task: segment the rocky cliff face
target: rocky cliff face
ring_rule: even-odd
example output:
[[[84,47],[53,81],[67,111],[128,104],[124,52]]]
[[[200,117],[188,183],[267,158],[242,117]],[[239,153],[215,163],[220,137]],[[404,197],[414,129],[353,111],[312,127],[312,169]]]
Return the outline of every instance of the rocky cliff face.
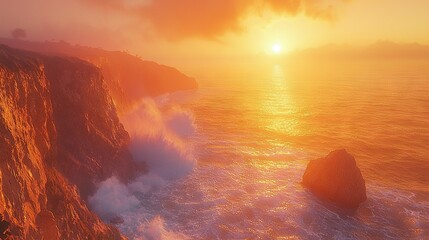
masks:
[[[100,70],[86,62],[75,59],[44,56],[0,46],[0,214],[10,226],[10,233],[18,239],[121,239],[120,235],[116,228],[105,224],[95,215],[89,211],[85,203],[80,197],[79,192],[85,197],[93,191],[96,183],[113,175],[119,176],[124,180],[132,176],[135,171],[144,167],[135,165],[126,149],[129,138],[119,121],[112,101],[104,84]]]
[[[140,101],[142,97],[155,96],[180,90],[188,90],[197,88],[197,83],[194,79],[183,74],[176,69],[149,61],[145,61],[137,57],[124,52],[114,51],[106,51],[101,49],[78,46],[73,46],[64,42],[33,42],[0,38],[0,43],[16,48],[28,50],[50,55],[63,55],[76,57],[89,62],[100,68],[107,84],[107,87],[114,101],[118,111],[124,111],[130,108],[136,103]]]
[[[52,100],[53,118],[57,131],[57,141],[58,145],[56,166],[61,170],[70,181],[78,186],[81,194],[85,198],[95,190],[94,185],[98,182],[114,175],[125,181],[136,171],[143,168],[133,161],[127,149],[130,138],[118,118],[115,107],[104,83],[101,71],[89,63],[76,59],[56,57],[48,57],[44,59],[45,74],[50,84],[50,99]]]

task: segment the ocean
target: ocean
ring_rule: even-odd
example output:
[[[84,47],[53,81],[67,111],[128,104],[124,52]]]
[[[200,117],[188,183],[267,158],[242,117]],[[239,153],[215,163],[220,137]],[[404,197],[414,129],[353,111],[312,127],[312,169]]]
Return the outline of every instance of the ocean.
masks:
[[[141,204],[121,214],[124,222],[118,226],[123,233],[132,239],[362,239],[429,239],[429,63],[416,61],[412,62],[389,61],[385,62],[319,63],[304,67],[272,63],[255,70],[222,75],[222,71],[199,81],[200,86],[197,91],[173,94],[155,99],[161,111],[175,106],[192,113],[196,131],[183,142],[191,147],[196,163],[192,171],[175,180],[171,180],[136,195]],[[354,156],[366,182],[368,200],[353,213],[345,212],[319,200],[300,184],[308,160],[326,156],[330,151],[343,148]]]

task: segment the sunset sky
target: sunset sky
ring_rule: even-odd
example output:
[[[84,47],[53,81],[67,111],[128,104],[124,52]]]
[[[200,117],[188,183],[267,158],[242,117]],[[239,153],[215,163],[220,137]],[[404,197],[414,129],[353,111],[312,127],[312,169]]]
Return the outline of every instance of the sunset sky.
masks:
[[[12,30],[16,28],[25,29],[28,40],[64,40],[71,43],[100,47],[113,50],[125,50],[139,55],[145,58],[169,64],[179,63],[184,60],[206,57],[219,57],[274,54],[272,50],[276,44],[281,47],[281,53],[311,47],[315,47],[329,43],[363,45],[370,44],[380,40],[388,40],[398,42],[416,42],[429,45],[429,1],[423,0],[267,0],[130,0],[41,0],[35,1],[16,0],[12,1],[1,1],[0,14],[0,36],[9,37]]]

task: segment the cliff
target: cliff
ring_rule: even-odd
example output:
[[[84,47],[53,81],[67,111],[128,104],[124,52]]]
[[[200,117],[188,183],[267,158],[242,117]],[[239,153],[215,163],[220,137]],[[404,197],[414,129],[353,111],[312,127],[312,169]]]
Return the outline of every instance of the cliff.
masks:
[[[118,239],[122,238],[116,228],[105,224],[87,208],[83,199],[94,191],[96,183],[115,174],[124,181],[145,168],[133,162],[126,146],[130,138],[118,119],[114,104],[104,83],[101,71],[93,65],[79,59],[52,56],[48,57],[0,45],[0,214],[4,219],[2,226],[10,225],[9,231],[16,239]]]
[[[132,105],[138,102],[144,97],[151,96],[151,97],[180,90],[188,90],[197,88],[197,83],[194,79],[185,75],[174,68],[159,64],[149,61],[145,61],[136,56],[133,56],[124,52],[114,51],[108,51],[95,48],[79,46],[74,46],[64,42],[33,42],[11,39],[0,38],[0,43],[13,47],[50,55],[62,56],[63,55],[76,57],[89,62],[100,68],[107,84],[110,94],[114,100],[118,111],[123,111],[132,107]]]
[[[50,97],[52,101],[53,117],[57,132],[57,159],[56,165],[70,181],[78,186],[81,194],[85,198],[95,190],[94,185],[98,182],[112,176],[113,173],[125,182],[136,170],[143,169],[143,166],[139,166],[134,162],[128,150],[129,136],[119,121],[114,104],[104,83],[101,71],[89,63],[76,59],[56,57],[46,57],[44,60],[45,74],[50,84]]]

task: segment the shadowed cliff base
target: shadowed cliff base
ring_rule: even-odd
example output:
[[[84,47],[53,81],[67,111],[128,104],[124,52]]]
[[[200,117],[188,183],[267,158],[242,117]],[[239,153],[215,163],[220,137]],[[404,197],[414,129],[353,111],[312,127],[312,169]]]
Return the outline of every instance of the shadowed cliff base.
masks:
[[[0,239],[5,239],[10,235],[9,226],[10,228],[10,223],[4,220],[3,221],[3,217],[0,213]]]

